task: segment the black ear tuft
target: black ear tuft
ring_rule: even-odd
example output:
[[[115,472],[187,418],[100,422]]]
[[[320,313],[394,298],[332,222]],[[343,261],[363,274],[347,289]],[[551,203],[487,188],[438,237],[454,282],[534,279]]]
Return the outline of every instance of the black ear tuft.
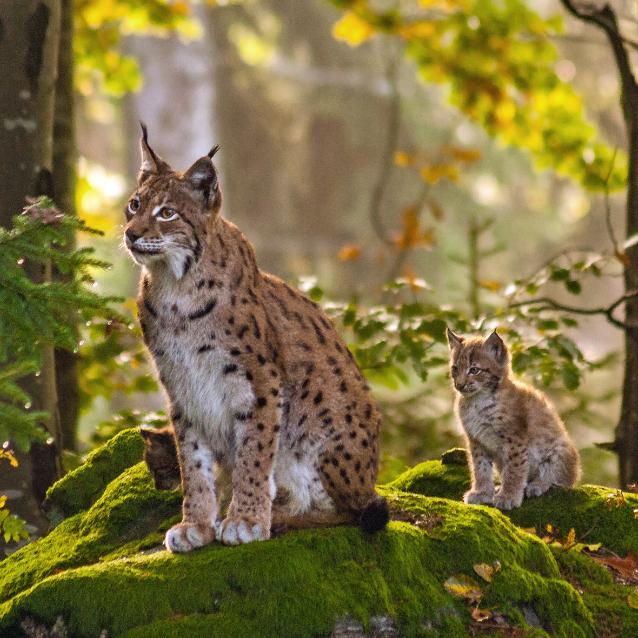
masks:
[[[217,145],[213,146],[207,155],[211,160],[215,155],[220,149],[220,148],[219,144],[215,144]]]
[[[148,139],[148,131],[144,122],[140,121],[140,125],[142,130],[142,136],[140,140],[141,162],[140,169],[138,175],[138,184],[144,182],[149,176],[167,172],[171,170],[170,166],[161,158],[156,154],[149,144]]]

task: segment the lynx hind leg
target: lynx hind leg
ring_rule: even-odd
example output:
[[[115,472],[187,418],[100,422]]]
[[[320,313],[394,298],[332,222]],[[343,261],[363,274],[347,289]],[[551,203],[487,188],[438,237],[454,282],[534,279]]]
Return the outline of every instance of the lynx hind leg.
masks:
[[[542,495],[554,486],[565,488],[573,487],[580,478],[580,461],[578,453],[574,446],[568,443],[561,444],[552,449],[548,457],[540,463],[537,469],[537,475],[526,485],[525,494],[528,498]]]

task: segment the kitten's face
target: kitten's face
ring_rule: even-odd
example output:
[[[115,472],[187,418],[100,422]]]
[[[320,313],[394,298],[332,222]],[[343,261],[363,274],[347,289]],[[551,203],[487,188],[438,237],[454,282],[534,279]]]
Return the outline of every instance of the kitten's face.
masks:
[[[503,378],[507,375],[509,366],[509,358],[506,345],[495,332],[486,339],[478,338],[464,338],[457,335],[448,329],[448,340],[451,352],[450,363],[451,376],[456,390],[462,395],[467,397],[481,393],[492,392],[497,388]]]
[[[158,429],[141,427],[140,433],[144,439],[144,459],[154,480],[155,488],[159,490],[173,490],[180,486],[180,473],[173,430],[169,427]]]

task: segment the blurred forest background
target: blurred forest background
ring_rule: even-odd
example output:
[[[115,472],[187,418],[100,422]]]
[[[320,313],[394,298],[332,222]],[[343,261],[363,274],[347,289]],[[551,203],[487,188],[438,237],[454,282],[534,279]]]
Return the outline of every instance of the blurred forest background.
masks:
[[[164,422],[163,405],[144,351],[133,308],[139,271],[122,249],[123,210],[139,166],[139,120],[147,123],[153,148],[175,167],[185,168],[217,142],[225,214],[254,242],[261,267],[299,285],[328,309],[344,332],[385,413],[381,482],[412,464],[461,443],[447,369],[446,322],[461,332],[487,332],[497,327],[512,349],[515,371],[550,392],[583,456],[585,481],[617,486],[636,479],[617,462],[623,438],[616,428],[631,409],[625,353],[637,335],[628,318],[638,257],[626,203],[628,87],[619,82],[619,46],[630,59],[637,16],[633,1],[597,6],[550,0],[500,2],[495,0],[258,0],[202,2],[179,0],[48,0],[44,2],[9,2],[0,9],[0,53],[6,61],[20,44],[7,38],[11,25],[26,24],[24,50],[39,34],[37,12],[43,7],[58,20],[58,49],[49,79],[57,82],[47,159],[29,157],[34,165],[51,167],[36,187],[14,188],[22,150],[14,133],[34,133],[12,110],[26,95],[9,67],[0,107],[4,119],[0,224],[9,229],[26,196],[48,195],[72,219],[57,217],[50,200],[39,200],[0,239],[2,245],[0,339],[0,441],[7,439],[3,454],[18,468],[0,460],[0,488],[11,511],[35,520],[21,499],[44,457],[54,459],[35,494],[42,496],[48,482],[121,427]],[[55,398],[42,389],[53,371]],[[40,52],[39,65],[47,66],[48,39]],[[612,27],[624,33],[613,46]],[[46,321],[66,326],[60,335]],[[83,224],[103,234],[86,233]]]

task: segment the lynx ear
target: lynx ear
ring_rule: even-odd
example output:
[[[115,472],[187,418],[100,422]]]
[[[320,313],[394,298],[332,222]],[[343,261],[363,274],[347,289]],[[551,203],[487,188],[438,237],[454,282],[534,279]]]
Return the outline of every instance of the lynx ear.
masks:
[[[455,334],[448,326],[446,332],[449,346],[451,350],[461,346],[464,342],[464,338],[460,336]]]
[[[504,363],[507,358],[507,346],[494,329],[494,332],[485,340],[484,345],[485,350],[499,363]]]
[[[204,200],[204,204],[207,211],[212,207],[215,209],[221,204],[221,194],[219,189],[216,170],[212,161],[212,158],[220,147],[217,145],[211,149],[208,155],[200,158],[184,173],[184,178],[190,185],[194,191],[201,192]]]
[[[143,183],[146,179],[152,175],[157,175],[171,170],[170,165],[157,155],[150,146],[148,142],[148,134],[146,125],[140,122],[142,130],[142,136],[140,140],[141,160],[140,169],[138,175],[138,184]]]
[[[146,426],[140,426],[139,429],[140,434],[145,441],[151,441],[158,437],[158,429]]]

